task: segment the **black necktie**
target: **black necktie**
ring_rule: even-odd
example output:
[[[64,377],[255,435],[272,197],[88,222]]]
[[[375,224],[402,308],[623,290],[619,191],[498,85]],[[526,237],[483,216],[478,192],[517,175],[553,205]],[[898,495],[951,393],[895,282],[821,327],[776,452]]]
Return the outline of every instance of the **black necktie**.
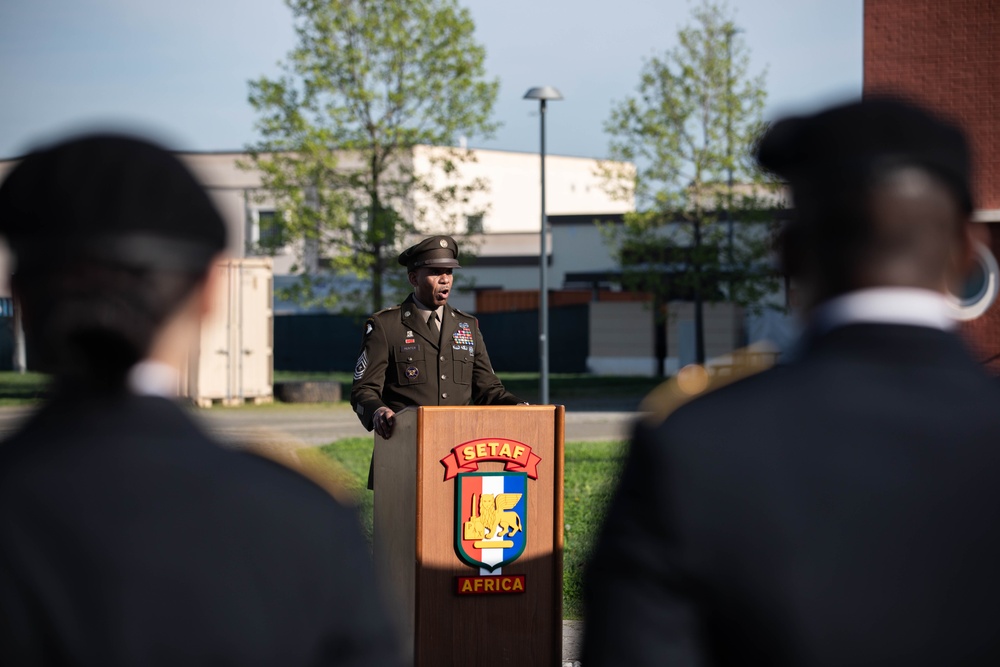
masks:
[[[438,343],[440,336],[440,330],[437,322],[438,318],[437,313],[432,311],[428,319],[428,325],[431,335],[433,341]]]

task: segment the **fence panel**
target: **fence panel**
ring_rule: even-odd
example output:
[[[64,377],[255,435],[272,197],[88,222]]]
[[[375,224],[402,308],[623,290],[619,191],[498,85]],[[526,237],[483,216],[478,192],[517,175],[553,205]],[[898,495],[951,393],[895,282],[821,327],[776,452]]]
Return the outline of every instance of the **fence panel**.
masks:
[[[275,370],[310,372],[353,371],[361,341],[364,319],[350,316],[329,314],[278,315],[274,319],[274,356]],[[494,368],[502,372],[538,372],[540,367],[538,353],[538,310],[484,313],[478,318]],[[575,305],[550,309],[549,319],[550,339],[550,372],[585,373],[589,344],[589,305]]]
[[[488,313],[478,316],[494,369],[503,372],[539,372],[539,323],[537,310]],[[552,308],[549,312],[549,371],[563,373],[585,373],[589,345],[589,304]]]
[[[274,370],[312,372],[353,371],[362,339],[364,319],[351,316],[331,314],[298,314],[275,316],[274,321]]]

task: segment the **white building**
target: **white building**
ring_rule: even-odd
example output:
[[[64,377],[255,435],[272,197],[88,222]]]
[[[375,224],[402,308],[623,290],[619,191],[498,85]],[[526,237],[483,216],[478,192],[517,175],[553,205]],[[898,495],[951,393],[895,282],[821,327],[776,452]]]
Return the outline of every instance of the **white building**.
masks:
[[[467,233],[476,249],[477,261],[458,272],[460,291],[453,297],[456,307],[474,309],[474,296],[470,288],[537,289],[541,215],[540,184],[540,159],[538,154],[472,149],[473,159],[460,165],[461,180],[468,183],[479,178],[489,184],[486,190],[475,192],[461,210],[451,212],[460,222],[454,233],[462,244]],[[595,214],[620,214],[631,210],[632,203],[613,200],[603,188],[594,159],[551,155],[546,158],[546,206],[549,216],[574,216],[585,223],[585,230],[574,229],[568,232],[557,225],[553,226],[551,243],[567,249],[552,266],[551,288],[561,289],[565,273],[574,270],[611,267],[611,253],[602,243],[598,230],[588,219]],[[230,250],[236,257],[254,253],[253,248],[275,207],[259,200],[262,179],[256,171],[241,169],[237,164],[247,158],[243,153],[184,153],[180,155],[211,194],[230,229]],[[444,149],[418,145],[411,156],[413,170],[430,180],[433,188],[442,178],[431,163]],[[273,257],[276,285],[291,274],[297,259],[295,246],[281,247]],[[425,220],[420,235],[450,232],[432,220]],[[421,207],[420,194],[415,195],[411,207]]]
[[[479,149],[471,149],[473,160],[460,164],[459,172],[464,183],[479,179],[489,184],[486,190],[474,193],[462,210],[449,212],[460,221],[458,227],[450,230],[427,219],[420,228],[421,235],[453,232],[462,244],[467,233],[481,260],[459,272],[460,284],[506,289],[537,289],[541,215],[540,186],[540,159],[538,154]],[[229,228],[229,253],[236,258],[255,254],[254,246],[267,231],[267,217],[274,214],[274,205],[259,201],[263,186],[258,171],[240,168],[239,163],[249,161],[243,152],[200,153],[178,153],[207,189]],[[632,209],[631,202],[616,201],[607,194],[596,171],[596,159],[550,155],[546,156],[546,197],[549,216],[588,216],[592,214],[620,214]],[[573,243],[571,252],[562,253],[552,272],[551,288],[560,289],[565,272],[573,269],[566,265],[567,258],[576,268],[609,267],[610,253],[601,243],[595,226],[560,243]],[[417,174],[429,179],[432,187],[439,187],[444,177],[431,164],[447,150],[428,146],[417,146],[407,160]],[[290,274],[297,259],[294,246],[281,247],[272,258],[277,283]],[[474,302],[468,292],[456,295],[456,306],[472,309]],[[0,181],[13,164],[16,160],[0,161]],[[408,208],[422,206],[419,192]],[[564,236],[563,230],[553,229],[553,236]],[[350,169],[349,155],[340,162]]]

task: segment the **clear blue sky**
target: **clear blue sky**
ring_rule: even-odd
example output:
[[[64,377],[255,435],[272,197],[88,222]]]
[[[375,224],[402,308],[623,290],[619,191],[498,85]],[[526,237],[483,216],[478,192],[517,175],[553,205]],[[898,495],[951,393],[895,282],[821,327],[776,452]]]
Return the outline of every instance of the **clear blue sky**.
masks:
[[[14,157],[37,144],[76,130],[98,126],[142,132],[180,150],[238,150],[254,139],[254,117],[246,100],[248,79],[277,73],[276,63],[294,46],[290,11],[278,0],[2,0],[0,12],[0,157]],[[489,73],[502,81],[496,116],[503,124],[492,141],[472,141],[473,146],[525,151],[538,150],[537,103],[520,99],[529,87],[548,84],[558,87],[566,100],[550,104],[547,127],[549,152],[600,158],[608,145],[601,126],[613,103],[634,91],[642,59],[673,46],[678,28],[688,22],[695,0],[460,0],[474,13],[478,38],[487,48]],[[767,70],[768,117],[810,110],[827,103],[861,95],[863,0],[730,0],[752,56],[752,72]]]

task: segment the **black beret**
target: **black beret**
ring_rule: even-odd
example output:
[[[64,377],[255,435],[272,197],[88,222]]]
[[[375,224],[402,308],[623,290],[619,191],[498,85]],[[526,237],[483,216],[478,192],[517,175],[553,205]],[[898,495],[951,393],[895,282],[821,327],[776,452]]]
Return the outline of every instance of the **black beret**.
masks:
[[[461,268],[457,260],[458,249],[457,244],[451,236],[434,236],[425,239],[417,244],[405,250],[399,255],[398,262],[409,270],[414,270],[421,267],[442,268]]]
[[[118,135],[91,135],[65,141],[30,154],[18,164],[0,186],[0,234],[6,237],[21,269],[58,265],[67,261],[88,260],[113,263],[133,267],[201,272],[226,245],[226,227],[206,192],[179,159],[162,148],[144,140]]]
[[[801,179],[825,179],[837,173],[860,173],[870,166],[888,160],[925,167],[947,180],[968,210],[972,210],[970,152],[965,136],[959,128],[920,107],[898,99],[886,97],[871,97],[862,101],[838,106],[810,116],[794,117],[778,121],[763,136],[757,146],[757,160],[762,167],[794,184]]]

